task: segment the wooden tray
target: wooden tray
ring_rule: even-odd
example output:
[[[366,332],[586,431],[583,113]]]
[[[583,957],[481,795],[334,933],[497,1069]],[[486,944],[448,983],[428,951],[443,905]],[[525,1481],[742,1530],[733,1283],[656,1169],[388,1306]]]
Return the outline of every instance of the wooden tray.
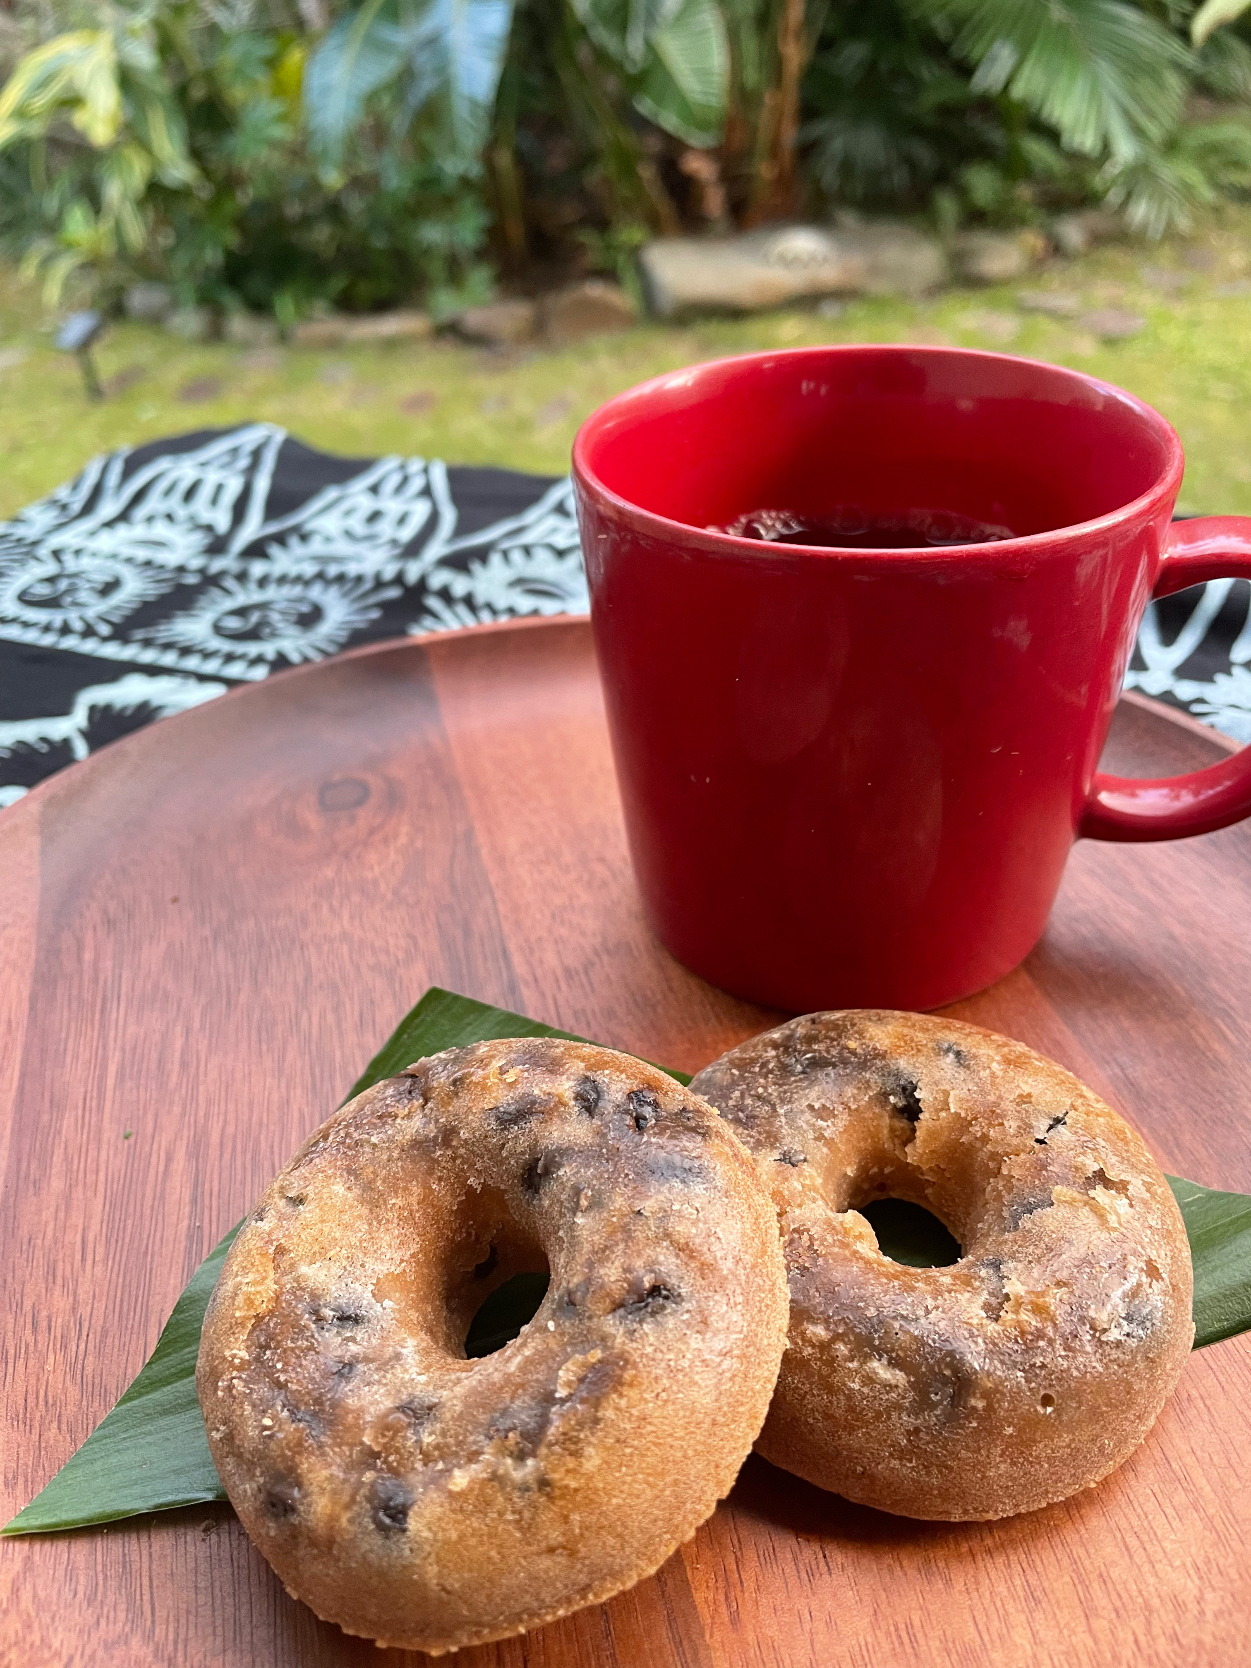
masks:
[[[1,1512],[16,1512],[86,1436],[140,1367],[192,1268],[342,1094],[402,1013],[436,982],[688,1070],[777,1017],[726,997],[677,966],[648,935],[630,877],[587,624],[555,620],[385,645],[281,676],[150,727],[58,775],[0,817],[0,1149],[6,1290],[0,1344],[6,1403]],[[997,1526],[926,1525],[857,1508],[750,1459],[728,1504],[655,1577],[613,1601],[528,1637],[459,1654],[457,1668],[991,1668],[1239,1668],[1251,1658],[1251,1336],[1198,1353],[1145,1448],[1095,1492]],[[1209,1184],[1251,1189],[1245,1111],[1251,1032],[1251,825],[1162,846],[1079,845],[1047,936],[1022,969],[954,1012],[1014,1035],[1064,1062],[1129,1112],[1168,1169]],[[225,1508],[192,1508],[92,1532],[0,1544],[0,1662],[31,1668],[299,1668],[389,1662],[288,1598]],[[1136,699],[1119,711],[1108,766],[1128,775],[1187,769],[1220,756],[1219,737]]]

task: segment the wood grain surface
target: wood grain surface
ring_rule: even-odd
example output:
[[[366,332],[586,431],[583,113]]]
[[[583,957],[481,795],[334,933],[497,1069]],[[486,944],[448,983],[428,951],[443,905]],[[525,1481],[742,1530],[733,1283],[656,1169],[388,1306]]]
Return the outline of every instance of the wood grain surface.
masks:
[[[646,931],[629,871],[587,626],[557,620],[384,646],[281,676],[152,726],[56,776],[0,817],[0,1163],[5,1299],[0,1317],[4,1420],[0,1513],[16,1512],[80,1443],[138,1370],[193,1267],[340,1097],[403,1012],[435,982],[688,1070],[776,1018],[708,987],[667,957]],[[1011,1668],[1233,1668],[1251,1661],[1251,1337],[1197,1353],[1150,1440],[1115,1477],[1069,1503],[997,1525],[922,1524],[855,1507],[750,1459],[731,1498],[658,1575],[615,1600],[522,1639],[459,1654],[458,1668]],[[1079,845],[1046,937],[1019,971],[952,1011],[1025,1040],[1084,1076],[1141,1127],[1165,1167],[1208,1184],[1251,1190],[1245,1105],[1251,1024],[1251,825],[1168,846]],[[308,1668],[401,1661],[318,1621],[284,1593],[226,1508],[199,1508],[69,1535],[0,1543],[0,1664],[36,1668]],[[1141,701],[1121,704],[1107,765],[1126,775],[1186,769],[1220,756],[1220,740]]]

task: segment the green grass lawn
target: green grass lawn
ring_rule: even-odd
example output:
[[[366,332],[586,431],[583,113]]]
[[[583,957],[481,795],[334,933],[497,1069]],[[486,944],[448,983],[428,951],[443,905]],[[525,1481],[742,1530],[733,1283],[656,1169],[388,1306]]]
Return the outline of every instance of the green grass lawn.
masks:
[[[7,274],[0,297],[0,516],[43,494],[100,451],[190,430],[268,419],[317,447],[359,457],[397,451],[553,473],[566,469],[573,435],[585,415],[612,393],[654,374],[722,354],[821,342],[918,341],[996,348],[1073,366],[1121,384],[1159,408],[1180,431],[1189,459],[1181,503],[1186,510],[1251,513],[1251,208],[1230,209],[1191,240],[1149,247],[1129,244],[1105,248],[1074,262],[1055,262],[1026,285],[948,292],[924,302],[855,300],[835,319],[798,311],[672,327],[649,324],[563,350],[497,355],[449,340],[327,350],[187,345],[158,330],[131,324],[112,325],[96,356],[111,395],[101,404],[86,401],[75,361],[55,351],[36,293]],[[1115,307],[1144,315],[1147,327],[1131,340],[1103,345],[1068,321],[1017,310],[1020,288],[1074,291],[1089,307]]]

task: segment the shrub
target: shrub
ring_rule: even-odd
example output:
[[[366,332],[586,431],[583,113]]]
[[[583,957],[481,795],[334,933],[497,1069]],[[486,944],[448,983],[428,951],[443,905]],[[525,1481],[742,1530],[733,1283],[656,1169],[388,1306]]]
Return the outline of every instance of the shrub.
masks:
[[[489,293],[494,264],[562,263],[629,274],[632,250],[649,231],[729,225],[846,205],[928,214],[940,225],[1036,221],[1066,203],[1104,199],[1147,236],[1186,226],[1196,209],[1251,186],[1251,56],[1237,0],[1087,0],[785,0],[16,0],[15,63],[0,96],[0,237],[57,296],[71,275],[86,274],[106,299],[136,275],[170,280],[184,301],[270,309],[287,322],[320,302],[364,310],[420,297],[440,316]],[[1196,96],[1222,105],[1197,120]]]

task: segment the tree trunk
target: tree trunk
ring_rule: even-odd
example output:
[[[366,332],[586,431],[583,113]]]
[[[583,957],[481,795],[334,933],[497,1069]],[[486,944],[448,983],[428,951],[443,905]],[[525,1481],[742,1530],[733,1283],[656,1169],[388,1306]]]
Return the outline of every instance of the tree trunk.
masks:
[[[804,31],[805,0],[781,0],[777,29],[778,83],[765,94],[763,117],[768,133],[747,219],[749,223],[792,217],[799,211],[797,151],[799,129],[801,84],[809,53]]]

